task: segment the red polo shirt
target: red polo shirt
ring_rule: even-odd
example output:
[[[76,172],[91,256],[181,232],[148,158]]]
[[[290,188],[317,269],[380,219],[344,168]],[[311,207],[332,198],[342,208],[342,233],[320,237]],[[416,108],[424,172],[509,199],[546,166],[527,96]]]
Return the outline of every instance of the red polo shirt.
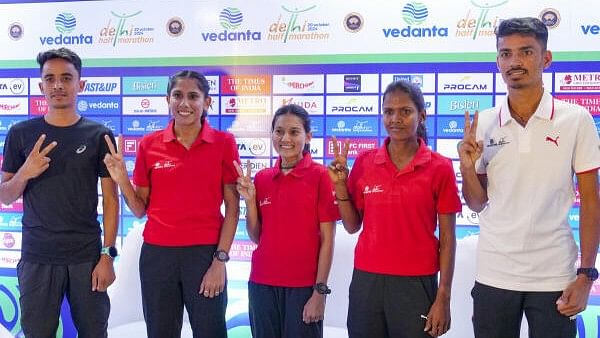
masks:
[[[235,184],[238,175],[232,162],[239,159],[236,142],[231,134],[213,129],[207,122],[204,123],[200,133],[189,150],[176,140],[172,120],[166,129],[144,136],[139,145],[133,176],[134,185],[150,188],[149,203],[147,207],[147,220],[143,234],[145,242],[156,245],[169,246],[185,246],[218,243],[222,223],[224,218],[220,210],[223,199],[223,184]]]
[[[280,158],[274,167],[262,170],[255,176],[256,197],[262,226],[259,243],[253,254],[250,281],[267,285],[289,287],[304,287],[314,285],[316,279],[320,241],[320,222],[335,222],[339,217],[339,212],[333,196],[333,187],[326,169],[323,165],[313,162],[309,153],[305,153],[303,158],[292,171],[285,175],[279,170]]]
[[[398,170],[392,162],[387,151],[387,146],[390,141],[389,136],[382,147],[362,153],[357,157],[348,181],[349,191],[357,208],[363,212],[363,227],[355,251],[355,268],[374,273],[411,276],[433,274],[439,271],[439,244],[435,234],[438,214],[456,213],[462,209],[452,165],[450,160],[430,150],[421,139],[420,145],[412,161],[403,170]]]

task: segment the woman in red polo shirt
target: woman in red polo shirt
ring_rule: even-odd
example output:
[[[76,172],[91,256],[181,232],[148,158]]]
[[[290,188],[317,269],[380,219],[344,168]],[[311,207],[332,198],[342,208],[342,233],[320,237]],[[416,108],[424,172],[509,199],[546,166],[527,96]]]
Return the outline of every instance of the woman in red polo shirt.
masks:
[[[235,186],[237,175],[233,162],[239,160],[236,142],[231,134],[213,129],[205,118],[211,102],[209,83],[203,75],[193,71],[180,71],[169,78],[166,98],[172,119],[165,129],[145,135],[139,145],[133,175],[134,188],[129,180],[122,153],[123,141],[121,136],[119,151],[107,140],[110,152],[104,159],[111,176],[119,185],[127,205],[138,218],[147,215],[139,264],[144,317],[149,338],[179,337],[181,333],[184,305],[187,311],[194,336],[217,338],[227,336],[225,313],[227,302],[225,265],[236,229],[239,215],[239,197]],[[225,215],[221,213],[220,206],[224,201]]]
[[[272,143],[279,155],[275,166],[258,172],[253,183],[250,177],[250,165],[245,176],[238,165],[238,191],[245,198],[247,210],[246,220],[248,233],[252,241],[258,245],[252,256],[252,265],[249,284],[249,311],[252,334],[254,338],[288,337],[319,338],[323,336],[323,320],[326,294],[330,293],[327,282],[332,260],[335,223],[339,216],[333,195],[333,188],[326,167],[311,160],[309,145],[311,137],[309,116],[305,109],[297,105],[281,106],[275,113],[272,122]]]
[[[341,150],[334,138],[335,157],[329,168],[330,177],[334,183],[337,201],[344,226],[350,234],[362,229],[355,251],[355,267],[349,292],[349,304],[347,324],[350,338],[367,337],[404,337],[408,338],[438,336],[444,334],[450,327],[450,292],[454,266],[455,245],[455,213],[462,210],[451,161],[428,148],[426,142],[424,98],[419,88],[408,82],[398,81],[389,85],[383,95],[382,119],[388,136],[380,148],[360,153],[348,178],[347,166],[348,140]],[[439,239],[435,236],[436,226],[439,221]],[[438,287],[438,270],[440,278]]]

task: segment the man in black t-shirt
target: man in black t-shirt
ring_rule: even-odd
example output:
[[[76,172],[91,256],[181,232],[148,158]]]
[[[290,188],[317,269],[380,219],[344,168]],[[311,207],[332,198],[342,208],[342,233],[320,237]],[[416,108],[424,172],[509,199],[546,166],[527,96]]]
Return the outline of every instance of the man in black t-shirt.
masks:
[[[102,160],[108,151],[103,135],[108,135],[114,141],[112,131],[100,124],[80,116],[76,110],[77,94],[84,89],[85,81],[80,80],[81,58],[65,47],[40,53],[37,58],[41,73],[40,89],[48,101],[48,114],[22,122],[11,127],[5,142],[0,189],[0,203],[9,204],[22,196],[24,201],[21,257],[17,270],[20,294],[21,326],[26,337],[55,337],[62,301],[65,295],[69,302],[72,318],[80,338],[106,337],[110,303],[105,289],[115,280],[113,260],[116,255],[115,243],[118,223],[118,199],[116,187]],[[98,177],[100,177],[103,201],[104,242],[100,237],[101,229],[97,214],[98,194]]]

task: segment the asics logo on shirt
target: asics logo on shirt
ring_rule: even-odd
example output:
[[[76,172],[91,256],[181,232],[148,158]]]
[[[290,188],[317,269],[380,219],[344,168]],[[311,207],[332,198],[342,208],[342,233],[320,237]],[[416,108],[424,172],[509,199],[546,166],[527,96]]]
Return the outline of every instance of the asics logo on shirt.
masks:
[[[545,141],[553,143],[558,147],[558,142],[559,136],[556,136],[554,139],[549,136],[546,136],[546,137]]]
[[[271,204],[270,197],[267,197],[263,199],[264,200],[259,201],[259,206],[261,207],[265,205],[269,205]]]
[[[87,148],[87,146],[83,144],[81,145],[76,149],[76,153],[78,154],[82,154]]]
[[[385,190],[381,189],[381,185],[374,185],[373,187],[369,187],[368,185],[364,187],[363,194],[380,193],[385,192],[383,191]]]
[[[154,163],[153,168],[156,169],[165,169],[175,167],[175,165],[172,161],[168,160],[164,160],[166,161],[158,161]]]

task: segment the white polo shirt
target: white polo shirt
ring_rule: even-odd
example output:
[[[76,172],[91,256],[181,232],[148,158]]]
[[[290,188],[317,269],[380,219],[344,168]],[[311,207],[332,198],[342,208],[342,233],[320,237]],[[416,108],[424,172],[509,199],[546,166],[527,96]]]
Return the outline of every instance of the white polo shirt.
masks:
[[[578,251],[567,217],[568,213],[574,202],[574,173],[582,173],[600,168],[600,142],[594,121],[586,108],[555,99],[549,93],[545,92],[537,109],[524,128],[511,117],[507,99],[500,105],[480,113],[477,134],[477,140],[483,140],[484,148],[482,156],[476,165],[478,174],[487,174],[488,184],[488,205],[480,214],[480,233],[477,254],[476,281],[497,288],[519,291],[561,291],[575,278],[575,267]]]

